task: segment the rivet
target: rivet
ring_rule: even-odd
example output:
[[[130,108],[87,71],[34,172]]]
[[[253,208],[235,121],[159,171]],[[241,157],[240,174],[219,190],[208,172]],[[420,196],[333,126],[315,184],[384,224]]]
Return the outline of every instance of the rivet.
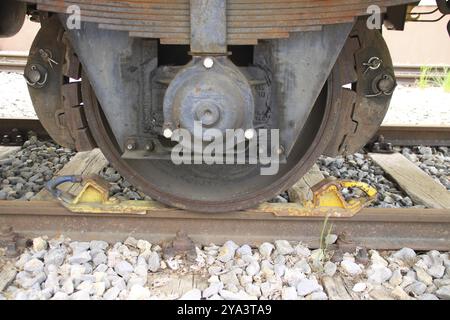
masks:
[[[214,60],[210,57],[208,57],[203,60],[203,64],[206,69],[211,69],[214,65]]]
[[[173,133],[173,132],[170,128],[166,128],[166,130],[165,128],[163,134],[165,138],[170,139],[172,137]]]
[[[245,138],[248,140],[252,140],[255,136],[255,130],[253,129],[247,129],[245,132]]]

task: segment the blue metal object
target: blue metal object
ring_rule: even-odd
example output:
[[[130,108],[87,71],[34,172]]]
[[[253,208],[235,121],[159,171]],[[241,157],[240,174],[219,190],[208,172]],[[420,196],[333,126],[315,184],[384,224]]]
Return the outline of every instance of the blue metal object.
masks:
[[[51,194],[53,196],[64,201],[67,201],[66,197],[68,196],[61,190],[57,188],[59,186],[66,183],[81,183],[83,179],[82,178],[81,176],[76,175],[73,175],[69,176],[63,176],[57,177],[47,182],[45,187]]]

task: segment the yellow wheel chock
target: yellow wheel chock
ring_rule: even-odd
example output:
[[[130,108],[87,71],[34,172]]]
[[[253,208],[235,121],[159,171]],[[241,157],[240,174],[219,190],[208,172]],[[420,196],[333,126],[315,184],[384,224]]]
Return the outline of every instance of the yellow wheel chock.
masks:
[[[312,188],[313,195],[313,199],[299,203],[276,204],[266,203],[259,206],[255,211],[267,213],[271,213],[277,216],[318,217],[352,217],[375,199],[377,194],[377,190],[364,183],[347,180],[340,180],[334,181],[324,180]],[[155,201],[132,200],[124,201],[109,196],[109,184],[98,176],[92,176],[85,179],[79,176],[62,176],[50,181],[46,187],[54,197],[58,198],[66,208],[75,213],[102,213],[143,214],[157,210],[173,210]],[[83,188],[77,196],[73,196],[63,192],[56,187],[67,182],[74,183],[83,183]],[[351,189],[358,189],[362,191],[365,196],[354,199],[346,200],[342,192],[344,188]]]

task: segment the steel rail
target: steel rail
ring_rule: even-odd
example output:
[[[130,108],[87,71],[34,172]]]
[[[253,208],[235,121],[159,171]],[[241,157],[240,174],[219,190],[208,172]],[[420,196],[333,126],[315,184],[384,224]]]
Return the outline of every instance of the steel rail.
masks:
[[[0,71],[8,72],[23,73],[28,59],[28,54],[25,52],[17,52],[3,51],[1,52],[0,53]]]
[[[417,145],[438,146],[450,146],[450,126],[432,126],[410,125],[383,125],[380,129],[377,135],[382,135],[385,139],[385,141],[397,146],[413,146]],[[37,119],[0,119],[0,137],[11,132],[13,129],[17,129],[21,132],[25,133],[30,130],[35,132],[40,137],[46,139],[50,137]]]
[[[378,136],[383,135],[385,142],[389,142],[396,146],[415,146],[419,145],[434,146],[450,146],[450,126],[432,126],[410,125],[384,125],[379,129]]]
[[[0,118],[0,146],[2,143],[3,137],[13,135],[15,130],[19,133],[25,138],[28,132],[32,131],[37,134],[38,137],[42,139],[48,139],[50,138],[47,132],[42,125],[39,120],[35,119],[10,119]]]
[[[395,75],[398,82],[404,84],[413,84],[417,82],[420,78],[423,73],[423,66],[415,65],[394,65]],[[427,66],[428,71],[427,76],[431,79],[445,79],[448,71],[448,66],[444,66]]]
[[[75,214],[70,212],[59,203],[52,201],[34,202],[0,201],[0,226],[11,226],[20,236],[22,240],[42,235],[55,236],[63,234],[74,240],[86,241],[96,239],[103,239],[107,241],[123,241],[128,235],[156,242],[160,242],[172,239],[178,231],[185,231],[196,243],[222,243],[228,240],[233,240],[239,243],[250,243],[254,244],[281,239],[305,242],[313,248],[318,246],[324,219],[315,217],[277,217],[271,214],[254,211],[238,212],[222,214],[204,214],[168,209],[152,211],[145,215],[107,214]],[[351,218],[334,218],[329,221],[333,226],[333,233],[346,236],[352,246],[359,246],[374,249],[396,249],[408,247],[418,250],[450,250],[450,210],[420,209],[376,209],[368,208]]]

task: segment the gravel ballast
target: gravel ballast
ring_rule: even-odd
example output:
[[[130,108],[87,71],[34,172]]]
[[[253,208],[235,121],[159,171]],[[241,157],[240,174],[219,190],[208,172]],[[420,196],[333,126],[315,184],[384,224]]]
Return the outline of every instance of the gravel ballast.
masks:
[[[0,200],[32,200],[35,195],[45,187],[45,183],[51,179],[75,155],[75,152],[69,149],[63,148],[52,142],[48,141],[41,141],[32,135],[24,144],[21,150],[13,154],[8,158],[0,160]]]
[[[45,187],[45,183],[55,175],[76,153],[72,150],[63,148],[50,141],[41,141],[32,135],[29,140],[25,142],[21,150],[7,158],[0,160],[0,200],[33,200],[34,196]],[[374,163],[366,153],[361,152],[349,156],[333,158],[322,156],[317,163],[326,178],[333,177],[339,179],[347,179],[365,182],[378,190],[377,200],[372,203],[371,207],[394,208],[401,208],[410,207],[423,208],[423,206],[415,203],[388,177],[382,169]],[[395,149],[431,176],[450,191],[449,173],[450,169],[450,159],[448,148],[444,147],[436,148],[419,146],[411,148],[397,148]],[[140,191],[122,177],[113,167],[107,166],[98,174],[110,184],[110,195],[120,200],[151,200],[151,198]],[[271,201],[277,203],[290,203],[289,194],[285,192]],[[344,194],[348,199],[358,195],[357,190],[350,190],[344,189]]]
[[[437,182],[444,186],[448,190],[450,191],[450,155],[448,147],[439,147],[435,148],[433,147],[418,146],[411,148],[398,148],[398,151],[402,153],[405,157],[415,164],[432,177]]]
[[[151,201],[152,199],[148,196],[141,192],[130,183],[123,178],[113,167],[108,166],[102,170],[99,175],[104,179],[110,184],[110,196],[120,200],[146,200]]]
[[[111,245],[102,241],[80,242],[61,237],[49,240],[45,237],[33,239],[31,246],[19,257],[11,262],[12,275],[9,286],[0,293],[0,299],[35,300],[61,299],[78,300],[117,300],[181,299],[192,300],[206,299],[219,300],[326,300],[335,297],[329,286],[330,278],[342,278],[349,293],[354,299],[370,300],[375,299],[427,300],[450,299],[450,265],[449,254],[435,251],[419,254],[408,248],[393,252],[366,251],[358,247],[356,251],[335,256],[332,250],[311,250],[304,244],[280,240],[273,243],[264,243],[256,246],[240,245],[230,241],[221,246],[212,244],[195,247],[195,254],[189,257],[168,255],[159,245],[129,237],[125,242]],[[175,277],[182,278],[193,274],[202,281],[198,282],[197,288],[189,287],[173,292],[164,290],[168,280]]]

